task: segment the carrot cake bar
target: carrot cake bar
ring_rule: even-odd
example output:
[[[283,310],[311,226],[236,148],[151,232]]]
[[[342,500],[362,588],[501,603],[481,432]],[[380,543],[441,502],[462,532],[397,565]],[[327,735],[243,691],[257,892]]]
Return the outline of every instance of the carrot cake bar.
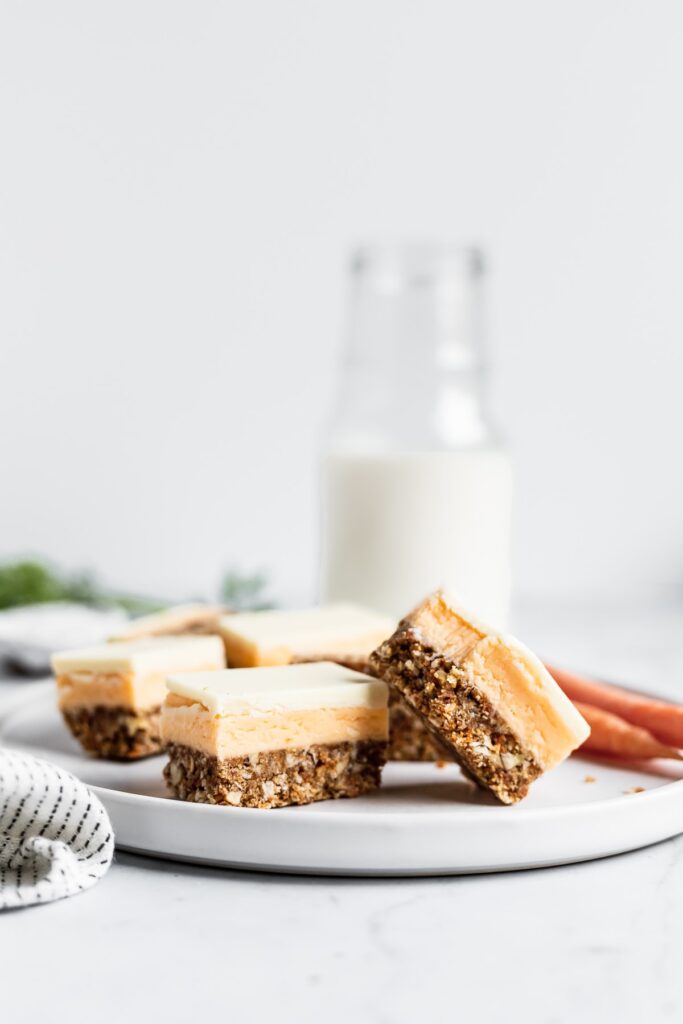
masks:
[[[257,808],[271,808],[335,798],[356,796],[378,787],[385,758],[388,729],[387,688],[383,682],[333,663],[321,663],[197,674],[171,675],[167,682],[169,692],[162,707],[161,728],[169,759],[163,773],[175,796],[189,801]]]
[[[374,611],[353,604],[337,604],[299,611],[272,610],[226,616],[221,619],[220,631],[225,643],[228,665],[232,667],[252,667],[327,660],[367,673],[369,669],[369,656],[378,644],[392,634],[396,621]],[[436,741],[398,692],[391,690],[389,698],[390,738],[387,760],[432,760],[451,757]]]
[[[391,634],[396,622],[380,614],[351,604],[336,604],[299,611],[272,610],[240,613],[224,616],[220,621],[220,632],[225,644],[228,666],[240,668],[285,665],[289,663],[329,660],[363,671],[374,648]]]
[[[396,688],[440,743],[444,744],[467,773],[505,804],[515,803],[526,795],[531,782],[564,759],[588,737],[589,727],[534,654],[513,638],[504,636],[478,622],[440,592],[435,592],[402,621],[393,635],[371,655],[371,665],[380,677]]]
[[[169,637],[108,644],[54,654],[52,663],[57,682],[58,704],[67,726],[87,751],[101,757],[116,759],[132,759],[160,752],[161,747],[159,729],[160,707],[166,692],[165,679],[170,672],[216,670],[225,666],[224,647],[219,637]]]
[[[196,635],[217,634],[219,619],[227,612],[224,607],[197,603],[170,607],[157,612],[134,619],[109,639],[113,642],[128,641],[157,636]]]

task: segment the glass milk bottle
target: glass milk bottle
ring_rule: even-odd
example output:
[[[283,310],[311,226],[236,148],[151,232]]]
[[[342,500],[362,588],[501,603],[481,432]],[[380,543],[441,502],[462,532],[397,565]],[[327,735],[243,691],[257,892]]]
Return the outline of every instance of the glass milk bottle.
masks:
[[[362,248],[352,259],[350,313],[338,407],[322,467],[322,600],[357,602],[398,617],[404,615],[430,591],[441,585],[484,621],[503,628],[507,620],[510,580],[511,469],[508,456],[489,421],[485,401],[486,364],[482,341],[482,258],[477,250],[425,245]]]

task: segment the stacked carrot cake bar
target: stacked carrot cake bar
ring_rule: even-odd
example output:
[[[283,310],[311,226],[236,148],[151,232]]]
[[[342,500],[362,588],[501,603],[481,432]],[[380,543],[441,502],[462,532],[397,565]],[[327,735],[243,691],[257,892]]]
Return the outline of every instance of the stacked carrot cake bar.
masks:
[[[538,659],[524,645],[477,622],[441,592],[434,593],[401,622],[394,634],[373,653],[370,663],[378,675],[398,691],[438,741],[445,746],[471,777],[488,789],[503,803],[510,804],[523,798],[534,779],[563,760],[586,739],[590,731],[587,724]]]
[[[169,692],[162,708],[162,736],[170,759],[163,772],[172,792],[183,800],[255,808],[273,808],[339,797],[354,797],[378,787],[385,758],[388,731],[387,688],[383,682],[330,662],[251,669],[235,669],[205,674],[174,674],[167,679]]]
[[[224,647],[219,637],[169,637],[107,644],[59,653],[53,656],[52,663],[57,682],[58,704],[67,725],[86,751],[105,758],[131,759],[158,753],[161,748],[159,728],[160,708],[166,692],[166,676],[171,672],[217,670],[225,665]]]
[[[353,604],[334,604],[301,611],[264,611],[224,616],[220,621],[220,632],[225,642],[228,665],[235,667],[251,667],[327,660],[365,672],[369,672],[369,656],[376,647],[394,631],[395,621],[374,611]],[[390,736],[387,760],[432,760],[451,756],[432,736],[396,690],[391,690],[389,697]]]

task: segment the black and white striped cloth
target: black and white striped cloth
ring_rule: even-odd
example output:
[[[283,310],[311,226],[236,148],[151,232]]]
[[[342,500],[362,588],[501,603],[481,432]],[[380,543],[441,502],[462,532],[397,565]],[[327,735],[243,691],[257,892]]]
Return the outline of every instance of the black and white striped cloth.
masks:
[[[48,902],[81,892],[93,886],[108,870],[113,856],[114,839],[109,818],[101,803],[84,784],[67,772],[47,762],[9,750],[0,750],[0,910]]]

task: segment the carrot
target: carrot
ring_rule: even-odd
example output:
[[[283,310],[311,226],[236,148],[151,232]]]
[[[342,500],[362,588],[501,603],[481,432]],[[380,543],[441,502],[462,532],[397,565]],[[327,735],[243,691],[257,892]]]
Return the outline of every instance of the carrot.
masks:
[[[592,705],[574,701],[575,705],[591,728],[591,733],[579,750],[598,753],[624,758],[639,760],[643,759],[664,758],[683,760],[683,756],[679,751],[661,743],[646,730],[630,723],[612,713]]]
[[[662,743],[678,748],[683,748],[683,707],[596,681],[547,665],[545,666],[570,699],[592,705],[614,714],[636,726],[647,730]]]

